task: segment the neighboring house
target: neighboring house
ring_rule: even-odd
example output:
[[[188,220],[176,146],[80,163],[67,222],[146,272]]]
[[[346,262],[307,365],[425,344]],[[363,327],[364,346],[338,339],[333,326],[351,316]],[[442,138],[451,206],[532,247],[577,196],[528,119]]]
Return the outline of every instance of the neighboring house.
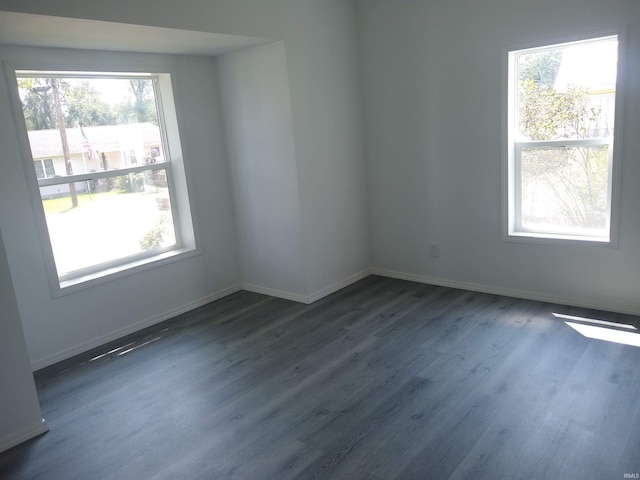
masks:
[[[66,133],[73,173],[77,174],[108,170],[114,170],[139,164],[143,165],[147,156],[159,156],[161,140],[159,127],[151,123],[135,123],[118,125],[83,127],[88,145],[84,140],[80,128],[67,128]],[[59,129],[29,131],[28,134],[37,180],[67,175]],[[68,194],[68,189],[61,186],[47,186],[40,189],[43,197]],[[80,191],[86,191],[87,187],[86,182],[78,182],[75,187]]]

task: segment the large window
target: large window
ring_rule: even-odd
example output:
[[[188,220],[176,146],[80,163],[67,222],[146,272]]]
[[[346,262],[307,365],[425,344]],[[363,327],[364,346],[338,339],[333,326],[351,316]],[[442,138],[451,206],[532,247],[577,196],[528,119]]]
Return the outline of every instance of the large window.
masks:
[[[180,212],[189,216],[184,204],[187,195],[178,191],[181,185],[186,186],[181,168],[176,172],[169,153],[179,154],[179,145],[168,146],[165,112],[174,110],[161,102],[160,75],[93,74],[89,75],[54,72],[18,71],[16,75],[38,192],[37,197],[42,207],[51,254],[60,286],[73,285],[169,257],[193,246],[193,232],[190,219],[180,222]]]
[[[610,241],[612,209],[612,175],[618,39],[616,35],[588,40],[509,52],[508,179],[508,234],[514,236],[537,237],[606,242]]]

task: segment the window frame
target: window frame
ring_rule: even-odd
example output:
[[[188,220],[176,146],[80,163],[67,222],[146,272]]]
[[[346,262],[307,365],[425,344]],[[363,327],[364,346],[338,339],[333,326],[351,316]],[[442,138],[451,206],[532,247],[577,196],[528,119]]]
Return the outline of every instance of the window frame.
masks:
[[[558,244],[565,245],[588,244],[617,247],[618,239],[619,201],[622,124],[625,86],[624,75],[624,55],[627,35],[626,27],[592,32],[583,35],[546,39],[528,44],[509,47],[503,50],[503,96],[505,100],[503,113],[503,178],[502,237],[504,241],[517,242]],[[548,50],[552,48],[597,41],[617,37],[618,47],[617,73],[615,95],[614,134],[610,137],[540,141],[521,141],[517,139],[517,68],[515,60],[516,54]],[[523,228],[521,216],[521,182],[520,153],[523,148],[550,148],[599,146],[608,145],[608,187],[609,193],[607,203],[609,215],[605,230],[609,234],[603,236],[584,233],[568,233],[560,229],[556,231]]]
[[[175,261],[200,254],[198,246],[196,225],[190,199],[191,184],[180,139],[178,108],[173,94],[172,73],[163,68],[137,70],[128,67],[124,73],[107,65],[102,68],[88,68],[76,64],[68,68],[56,68],[52,65],[37,65],[26,68],[4,62],[4,70],[13,88],[11,101],[23,158],[29,162],[23,161],[37,220],[37,226],[52,296],[57,297],[99,284],[132,275]],[[137,165],[115,170],[76,174],[72,176],[38,179],[34,168],[30,145],[17,83],[17,79],[24,76],[70,78],[152,78],[165,161],[159,164]],[[165,170],[169,191],[176,243],[172,246],[132,255],[59,275],[56,265],[39,187],[103,178],[109,178],[148,170]]]
[[[34,166],[35,171],[36,169],[36,177],[39,181],[42,180],[55,177],[56,176],[55,169],[55,165],[52,159],[41,158],[37,159],[32,159],[34,164],[38,163],[41,167],[42,174],[44,175],[40,179],[37,174],[39,170]],[[47,174],[47,168],[45,162],[50,162],[51,168],[53,174],[51,175]]]

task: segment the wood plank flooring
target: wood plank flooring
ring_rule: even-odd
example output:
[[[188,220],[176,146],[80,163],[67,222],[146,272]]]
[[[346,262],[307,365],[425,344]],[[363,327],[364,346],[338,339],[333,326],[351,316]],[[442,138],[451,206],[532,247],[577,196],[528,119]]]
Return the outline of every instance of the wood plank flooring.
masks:
[[[371,276],[309,306],[243,291],[35,374],[43,411],[52,431],[0,455],[0,479],[275,479],[574,479],[619,479],[640,473],[640,348],[584,337],[554,313],[640,326],[640,318],[451,289]]]

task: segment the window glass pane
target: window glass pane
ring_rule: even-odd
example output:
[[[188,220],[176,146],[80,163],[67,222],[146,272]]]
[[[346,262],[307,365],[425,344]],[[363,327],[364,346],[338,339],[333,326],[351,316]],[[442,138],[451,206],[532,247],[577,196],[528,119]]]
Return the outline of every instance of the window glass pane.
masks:
[[[116,170],[142,164],[162,163],[164,159],[153,78],[53,78],[19,75],[18,82],[33,158],[51,157],[53,163],[63,165],[56,173],[62,176],[110,170]]]
[[[526,229],[535,231],[589,235],[603,235],[608,227],[609,205],[609,147],[604,145],[587,147],[531,148],[523,148],[521,152],[521,216],[522,226]]]
[[[161,169],[83,182],[74,183],[79,206],[72,208],[69,184],[41,187],[40,191],[54,256],[59,275],[92,266],[142,253],[161,249],[175,245],[176,241],[165,170]]]
[[[34,162],[34,166],[36,174],[37,179],[44,179],[45,177],[45,172],[41,160],[35,160]]]
[[[55,176],[55,172],[54,165],[52,159],[47,159],[43,161],[46,177],[49,178]]]
[[[517,110],[519,139],[524,140],[546,140],[590,138],[612,136],[614,124],[614,103],[617,68],[617,38],[608,38],[603,40],[593,41],[522,52],[516,55],[516,64],[518,79]]]

